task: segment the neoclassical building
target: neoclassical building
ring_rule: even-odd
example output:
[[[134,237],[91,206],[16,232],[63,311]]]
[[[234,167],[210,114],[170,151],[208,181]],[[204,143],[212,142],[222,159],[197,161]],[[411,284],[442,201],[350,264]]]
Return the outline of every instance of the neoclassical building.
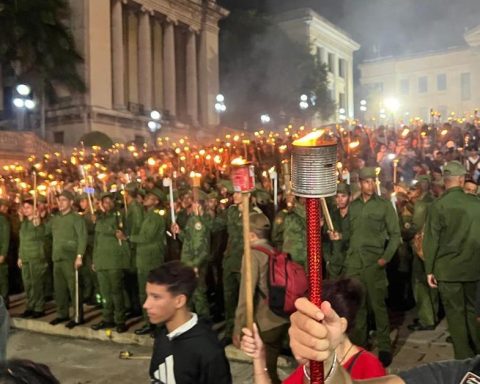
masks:
[[[57,105],[48,107],[46,113],[46,138],[50,141],[61,144],[74,145],[87,133],[97,131],[105,133],[115,141],[148,141],[150,136],[147,125],[151,110],[161,111],[164,121],[163,128],[185,132],[189,129],[195,134],[209,129],[217,124],[218,117],[214,108],[215,98],[219,91],[218,38],[218,21],[229,14],[213,0],[70,0],[72,12],[70,23],[78,49],[86,61],[79,69],[83,75],[88,89],[86,94],[74,95],[60,89],[60,99]]]
[[[347,33],[311,9],[307,8],[301,8],[281,13],[276,16],[276,22],[285,32],[289,37],[296,41],[309,45],[313,54],[316,55],[319,61],[327,65],[328,72],[329,86],[331,97],[337,104],[337,112],[344,108],[346,117],[353,118],[354,112],[354,99],[353,54],[361,47]],[[333,117],[334,122],[338,117],[338,115]]]
[[[360,66],[363,97],[368,100],[368,109],[367,118],[377,118],[383,114],[389,114],[387,100],[396,100],[395,120],[407,121],[416,117],[429,121],[431,108],[440,114],[442,120],[446,120],[453,112],[457,117],[469,116],[480,107],[480,25],[464,33],[465,42],[462,46],[451,47],[445,50],[424,52],[403,56],[378,58],[363,62]]]

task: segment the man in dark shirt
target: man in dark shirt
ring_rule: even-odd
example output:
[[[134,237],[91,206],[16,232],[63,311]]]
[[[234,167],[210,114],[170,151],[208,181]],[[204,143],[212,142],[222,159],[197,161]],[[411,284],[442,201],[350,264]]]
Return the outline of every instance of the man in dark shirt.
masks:
[[[151,384],[230,384],[232,381],[229,364],[224,351],[215,333],[194,314],[189,311],[188,304],[197,285],[197,278],[193,269],[176,260],[165,264],[151,271],[147,279],[146,290],[147,298],[143,306],[147,313],[151,324],[163,324],[157,328],[150,368]]]

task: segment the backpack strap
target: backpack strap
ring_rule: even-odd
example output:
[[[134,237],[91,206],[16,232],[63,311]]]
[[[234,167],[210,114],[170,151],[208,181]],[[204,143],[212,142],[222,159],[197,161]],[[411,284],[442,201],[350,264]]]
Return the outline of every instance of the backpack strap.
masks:
[[[355,354],[352,359],[353,359],[352,361],[346,370],[347,370],[348,374],[351,374],[351,370],[352,371],[355,364],[360,356],[364,351],[365,350],[361,350]]]
[[[266,247],[260,246],[252,246],[251,249],[257,250],[261,252],[266,254],[266,255],[270,257],[275,255],[275,251],[274,249],[270,249]]]

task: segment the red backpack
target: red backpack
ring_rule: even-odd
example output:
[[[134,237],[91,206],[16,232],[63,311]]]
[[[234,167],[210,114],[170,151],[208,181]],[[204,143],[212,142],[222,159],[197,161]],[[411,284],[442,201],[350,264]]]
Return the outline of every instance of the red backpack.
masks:
[[[308,280],[303,266],[291,260],[290,254],[274,249],[258,246],[253,246],[252,249],[265,253],[269,257],[268,284],[268,291],[267,300],[270,310],[277,315],[283,317],[288,317],[295,312],[295,300],[299,298],[307,295],[308,287]]]

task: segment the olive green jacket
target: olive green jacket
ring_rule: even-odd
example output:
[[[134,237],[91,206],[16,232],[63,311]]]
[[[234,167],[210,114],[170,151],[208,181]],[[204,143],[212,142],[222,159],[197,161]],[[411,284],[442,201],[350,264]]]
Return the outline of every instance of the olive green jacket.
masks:
[[[431,205],[427,215],[424,234],[423,247],[425,259],[425,274],[434,274],[438,281],[480,281],[480,200],[475,196],[467,194],[459,187],[449,189]]]
[[[27,263],[30,261],[46,261],[44,248],[45,234],[45,225],[43,224],[36,226],[28,219],[24,219],[21,224],[20,229],[19,257],[23,263]]]
[[[88,235],[85,220],[77,213],[71,211],[64,215],[60,213],[51,217],[51,219],[46,224],[46,234],[47,236],[51,234],[53,238],[52,253],[53,262],[62,261],[74,260],[77,255],[84,255],[87,245]]]
[[[206,215],[198,216],[194,215],[190,215],[187,221],[185,228],[179,234],[179,238],[182,242],[181,261],[191,267],[199,268],[205,266],[210,257],[210,247],[211,219]]]
[[[10,230],[11,228],[9,220],[5,215],[1,214],[0,215],[0,256],[4,256],[5,258],[8,256],[8,252],[10,243]]]
[[[282,251],[287,253],[291,256],[292,260],[306,267],[307,252],[306,247],[306,214],[305,207],[300,204],[296,204],[292,211],[287,214],[285,218],[284,225]]]
[[[132,243],[136,244],[136,267],[143,271],[148,271],[159,266],[164,262],[166,250],[166,224],[165,211],[155,208],[151,208],[146,213],[138,234],[133,234],[128,238]]]
[[[272,229],[272,236],[271,234],[272,242],[273,244],[276,249],[282,249],[284,232],[285,228],[285,219],[288,214],[288,210],[286,209],[281,209],[277,214],[274,220],[273,226]]]
[[[120,227],[119,223],[122,222],[123,218],[120,212],[116,210],[99,214],[97,217],[95,228],[95,236],[93,254],[93,261],[96,271],[122,269],[126,268],[129,264],[129,249],[127,241],[119,241],[116,237],[116,232]]]
[[[371,198],[365,203],[361,196],[351,203],[349,209],[350,227],[349,246],[345,263],[346,268],[360,269],[370,266],[377,262],[379,259],[383,259],[387,262],[391,260],[401,242],[401,236],[398,217],[390,201],[373,194]]]

